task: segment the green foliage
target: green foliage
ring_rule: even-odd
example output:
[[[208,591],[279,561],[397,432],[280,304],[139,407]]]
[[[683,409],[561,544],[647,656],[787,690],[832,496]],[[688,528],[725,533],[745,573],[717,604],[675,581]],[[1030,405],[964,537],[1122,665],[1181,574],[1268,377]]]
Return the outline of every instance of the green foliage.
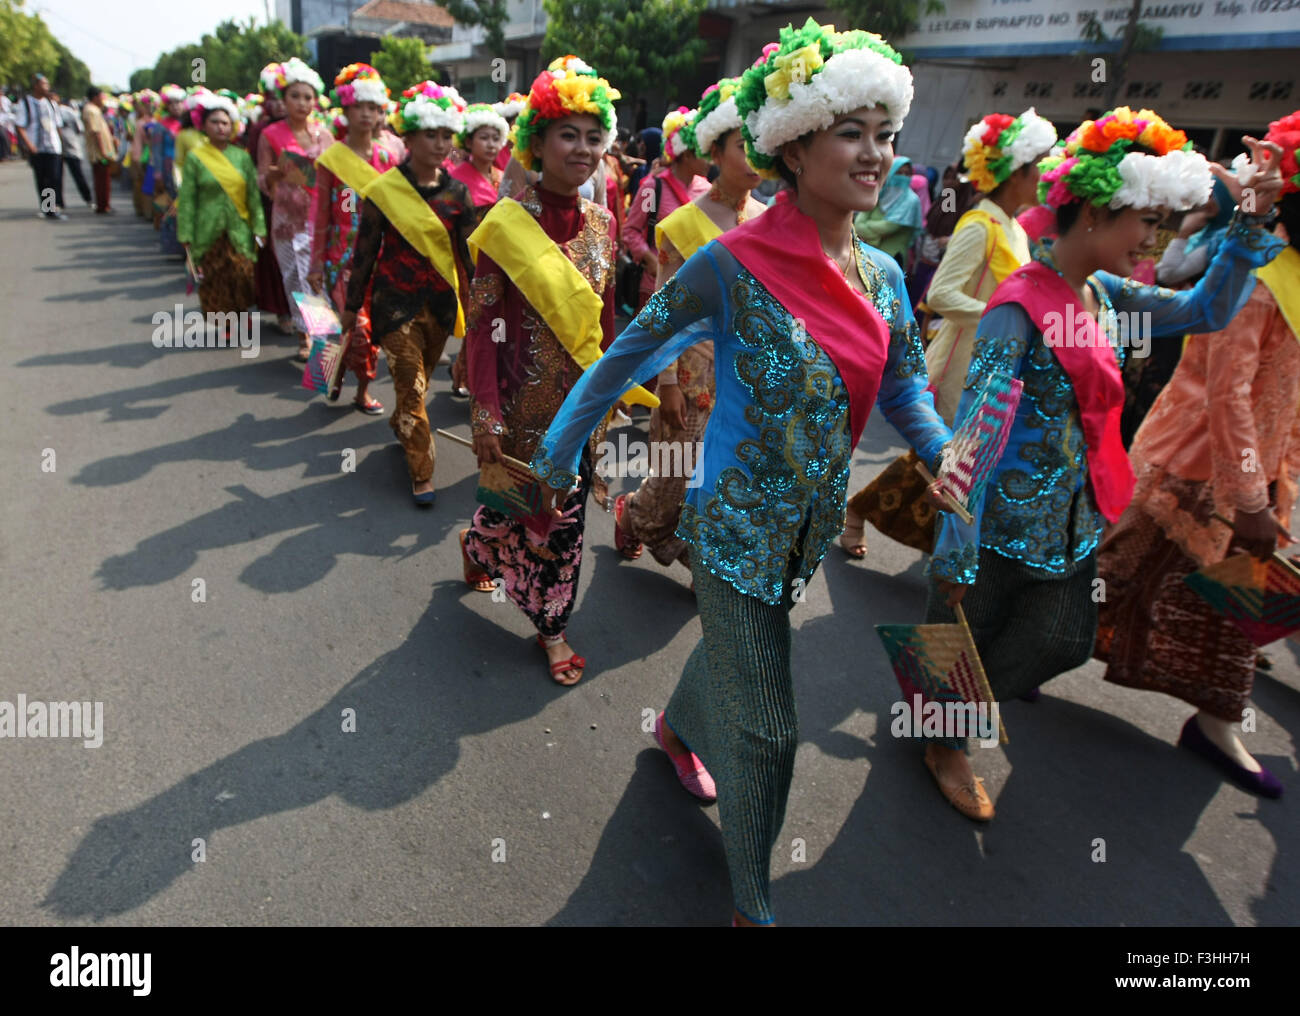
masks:
[[[24,12],[24,0],[0,0],[0,83],[26,88],[30,87],[31,75],[39,71],[46,74],[53,82],[59,54],[53,37],[41,17]]]
[[[827,0],[829,7],[834,11],[843,13],[848,21],[844,24],[836,22],[835,27],[841,31],[852,28],[861,29],[881,35],[887,42],[896,45],[898,39],[916,28],[924,17],[943,13],[945,9],[941,0]]]
[[[480,25],[484,27],[486,35],[486,45],[491,55],[504,58],[505,54],[504,27],[508,20],[508,8],[506,0],[444,0],[441,4],[453,17],[457,22],[467,25]]]
[[[624,102],[649,89],[671,90],[676,79],[693,73],[707,46],[698,34],[699,15],[706,9],[707,0],[543,0],[549,21],[541,52],[543,63],[570,53],[580,56],[622,93]]]
[[[57,39],[52,39],[56,54],[56,61],[52,71],[47,71],[52,87],[64,100],[84,98],[91,83],[91,76],[89,67],[75,56]]]
[[[205,34],[198,43],[187,44],[163,54],[153,68],[137,69],[130,77],[130,87],[134,92],[146,87],[158,89],[169,82],[185,86],[201,84],[210,89],[229,88],[242,94],[259,89],[258,74],[267,63],[286,60],[295,56],[305,60],[309,57],[305,39],[278,22],[259,26],[251,17],[245,25],[232,19],[219,24],[214,32]]]
[[[407,88],[421,81],[436,77],[430,65],[424,43],[419,38],[400,38],[392,36],[384,36],[380,49],[371,53],[369,62],[376,68],[395,100]]]

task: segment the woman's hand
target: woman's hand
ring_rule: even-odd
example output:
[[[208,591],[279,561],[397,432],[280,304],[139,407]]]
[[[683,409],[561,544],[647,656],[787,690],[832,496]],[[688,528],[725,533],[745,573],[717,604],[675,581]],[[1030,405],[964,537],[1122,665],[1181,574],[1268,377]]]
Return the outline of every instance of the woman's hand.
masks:
[[[1279,533],[1279,525],[1268,507],[1258,512],[1243,512],[1239,510],[1235,513],[1233,529],[1234,533],[1233,543],[1262,561],[1267,561],[1276,550]]]
[[[344,335],[350,335],[355,325],[358,314],[354,311],[344,310],[340,316],[341,332]]]
[[[659,407],[661,419],[667,428],[672,431],[684,431],[686,427],[685,415],[686,405],[684,396],[679,385],[675,384],[660,384],[656,390],[661,402]]]
[[[473,437],[473,448],[480,466],[490,463],[503,464],[504,460],[499,435],[493,434],[484,434]],[[543,484],[543,495],[548,488]]]
[[[949,582],[945,580],[937,580],[938,590],[946,596],[946,604],[949,609],[955,609],[960,603],[970,585]]]
[[[1251,158],[1240,176],[1219,164],[1210,162],[1212,174],[1225,184],[1245,215],[1265,215],[1270,211],[1284,184],[1281,172],[1282,149],[1276,143],[1259,140],[1250,136],[1243,136],[1242,141],[1249,151]]]
[[[319,270],[312,270],[306,277],[306,281],[313,293],[319,294],[323,292],[323,272]]]
[[[935,482],[928,485],[925,492],[925,496],[928,503],[938,511],[951,512],[953,509],[947,498],[942,492],[942,485],[940,480],[936,480]]]

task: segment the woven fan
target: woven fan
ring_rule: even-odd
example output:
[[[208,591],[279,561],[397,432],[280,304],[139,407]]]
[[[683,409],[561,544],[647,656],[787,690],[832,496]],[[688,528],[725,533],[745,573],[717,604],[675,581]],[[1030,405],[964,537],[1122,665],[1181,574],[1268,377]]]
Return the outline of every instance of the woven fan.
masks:
[[[311,350],[302,375],[302,387],[324,394],[337,401],[344,360],[345,346],[322,337],[314,337],[312,341]]]
[[[504,463],[487,463],[481,466],[476,498],[477,502],[524,525],[540,537],[548,536],[555,524],[553,517],[543,509],[541,485],[527,464],[509,456],[503,455]],[[439,427],[435,433],[472,449],[473,442]]]
[[[1300,630],[1300,571],[1287,559],[1275,553],[1268,561],[1262,561],[1243,552],[1184,576],[1184,581],[1217,611],[1232,621],[1255,646],[1262,646]]]
[[[879,625],[875,627],[888,656],[906,703],[911,709],[917,700],[923,704],[936,703],[949,715],[970,714],[962,708],[963,703],[984,704],[985,718],[991,712],[998,725],[1000,743],[1007,743],[1008,739],[964,613],[959,604],[956,608],[958,624],[898,625]],[[945,729],[944,736],[976,736],[969,726],[965,731]]]
[[[953,434],[953,439],[945,448],[939,476],[940,492],[951,508],[968,524],[972,522],[971,507],[978,505],[988,479],[1005,450],[1024,384],[1003,371],[991,374],[973,405]],[[936,481],[922,462],[915,467],[930,484]]]

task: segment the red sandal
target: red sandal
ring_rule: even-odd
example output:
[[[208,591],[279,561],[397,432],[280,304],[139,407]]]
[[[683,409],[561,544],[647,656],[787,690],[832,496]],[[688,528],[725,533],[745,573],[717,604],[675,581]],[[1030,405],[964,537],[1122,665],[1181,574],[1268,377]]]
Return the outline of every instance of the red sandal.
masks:
[[[550,663],[549,667],[552,678],[557,684],[568,687],[573,686],[581,680],[581,673],[585,668],[586,660],[580,656],[576,654],[565,660]],[[580,672],[579,677],[571,681],[559,681],[559,675],[569,670],[576,670]],[[549,644],[542,635],[537,634],[537,644],[545,651]],[[551,640],[552,643],[563,640],[563,634]]]
[[[615,521],[615,547],[625,559],[636,560],[642,555],[643,545],[627,535],[619,525],[625,510],[626,495],[620,495],[616,498],[614,507]]]
[[[459,532],[459,540],[463,563],[463,571],[465,580],[468,586],[476,591],[492,593],[495,589],[495,584],[489,576],[470,560],[465,548],[465,538],[470,530],[466,529]]]

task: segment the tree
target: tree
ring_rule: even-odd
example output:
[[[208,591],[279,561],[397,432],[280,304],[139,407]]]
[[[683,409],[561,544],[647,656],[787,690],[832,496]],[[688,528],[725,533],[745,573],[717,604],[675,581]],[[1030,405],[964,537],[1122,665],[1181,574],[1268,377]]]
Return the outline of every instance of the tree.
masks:
[[[1104,95],[1103,108],[1108,110],[1114,107],[1126,78],[1132,54],[1154,49],[1162,38],[1163,30],[1158,27],[1153,28],[1140,22],[1140,16],[1144,0],[1133,0],[1128,19],[1122,32],[1114,38],[1108,37],[1095,15],[1090,14],[1080,33],[1084,40],[1112,50],[1118,41],[1118,49],[1106,78],[1107,86]]]
[[[896,40],[914,30],[925,16],[943,13],[944,6],[941,0],[827,0],[829,7],[846,15],[849,23],[844,27],[861,29],[876,33],[892,44],[896,44]]]
[[[549,22],[541,52],[544,63],[568,53],[580,55],[629,100],[649,89],[671,90],[675,79],[693,74],[706,47],[698,32],[699,15],[704,11],[708,0],[543,0]]]
[[[467,25],[481,25],[485,30],[487,47],[494,56],[505,58],[504,26],[508,20],[508,8],[506,0],[444,0],[441,4],[453,17],[457,22]]]
[[[436,78],[430,65],[424,43],[420,39],[412,37],[402,38],[386,35],[381,42],[381,49],[370,54],[370,61],[395,97],[405,89],[423,80]]]
[[[39,71],[51,76],[58,55],[53,38],[43,20],[37,15],[28,15],[23,9],[24,0],[0,0],[0,83],[30,88],[31,75]]]
[[[49,75],[52,88],[65,99],[84,98],[91,83],[91,76],[89,67],[74,55],[57,39],[52,39],[56,55],[56,60]]]

